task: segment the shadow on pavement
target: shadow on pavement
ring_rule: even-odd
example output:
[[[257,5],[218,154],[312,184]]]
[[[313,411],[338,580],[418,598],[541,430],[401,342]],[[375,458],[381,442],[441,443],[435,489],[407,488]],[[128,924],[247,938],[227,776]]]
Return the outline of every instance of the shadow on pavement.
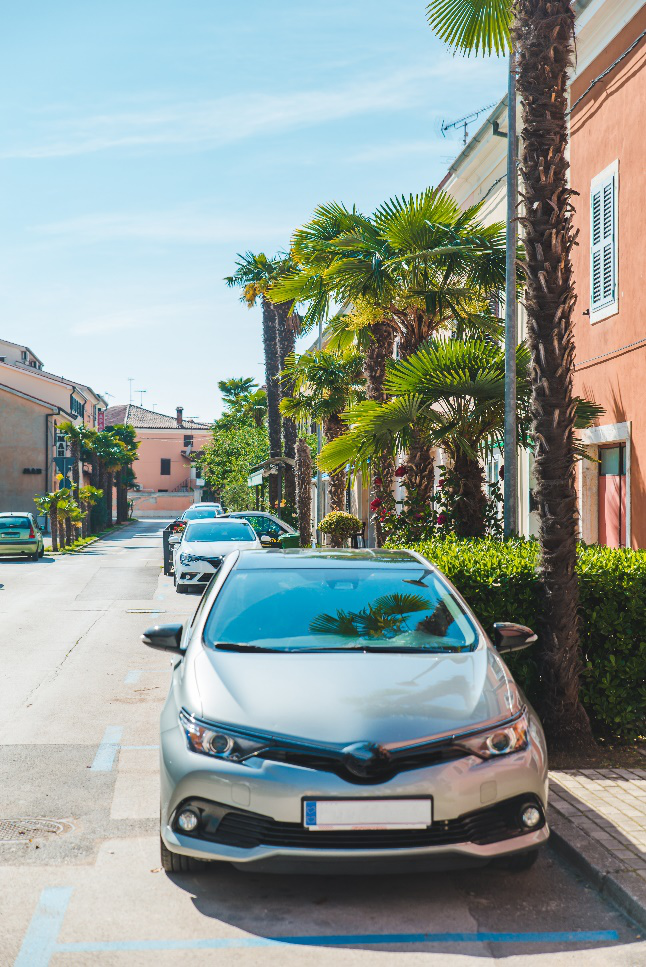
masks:
[[[549,850],[545,850],[532,870],[520,874],[491,868],[447,873],[373,876],[314,876],[247,873],[235,869],[197,875],[172,875],[171,880],[181,889],[192,894],[195,907],[203,915],[245,931],[255,937],[307,946],[381,950],[408,952],[459,953],[490,958],[493,949],[500,956],[605,948],[639,941],[637,930],[558,860]]]

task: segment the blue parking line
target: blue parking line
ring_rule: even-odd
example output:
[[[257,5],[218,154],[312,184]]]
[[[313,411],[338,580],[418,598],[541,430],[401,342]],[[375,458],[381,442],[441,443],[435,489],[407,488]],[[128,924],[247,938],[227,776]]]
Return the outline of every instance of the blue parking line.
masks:
[[[158,745],[121,745],[120,747],[122,751],[139,750],[157,750],[161,747]]]
[[[111,771],[114,763],[121,739],[123,731],[122,727],[118,726],[108,726],[105,730],[104,734],[91,767],[91,771]]]
[[[124,681],[125,684],[134,684],[138,683],[142,675],[142,671],[138,670],[133,670],[128,673]]]
[[[58,937],[73,890],[71,887],[44,888],[13,967],[49,967],[51,957],[57,953],[177,951],[278,947],[291,945],[329,947],[435,944],[507,943],[528,944],[572,944],[596,942],[615,942],[619,940],[618,932],[612,930],[551,931],[543,932],[461,932],[325,935],[300,935],[276,937],[260,937],[244,936],[228,938],[130,940],[120,941],[78,941],[59,943]]]
[[[42,891],[35,911],[25,934],[21,947],[13,967],[48,967],[72,893],[72,887],[51,887]]]
[[[299,945],[330,947],[369,945],[423,944],[434,943],[475,944],[490,943],[526,943],[535,944],[558,943],[612,942],[619,939],[617,932],[612,930],[602,931],[558,931],[515,933],[495,932],[461,933],[383,934],[318,935],[306,936],[215,938],[170,940],[148,940],[88,942],[71,942],[55,945],[55,952],[122,952],[251,948]]]

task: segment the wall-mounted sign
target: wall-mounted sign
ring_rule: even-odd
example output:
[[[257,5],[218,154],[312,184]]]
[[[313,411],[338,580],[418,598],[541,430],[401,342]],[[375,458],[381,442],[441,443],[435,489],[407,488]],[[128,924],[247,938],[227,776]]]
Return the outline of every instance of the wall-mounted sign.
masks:
[[[38,468],[33,467],[29,468],[23,468],[22,474],[42,474],[42,468]]]
[[[104,431],[105,427],[105,411],[99,410],[97,413],[97,428],[99,432]]]

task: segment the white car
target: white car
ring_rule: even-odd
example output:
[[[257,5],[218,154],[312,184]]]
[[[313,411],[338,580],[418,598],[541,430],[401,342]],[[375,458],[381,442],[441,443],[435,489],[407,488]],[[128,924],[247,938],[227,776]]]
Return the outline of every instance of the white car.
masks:
[[[174,577],[175,587],[178,593],[188,593],[193,587],[202,591],[220,567],[225,556],[233,551],[262,548],[262,543],[249,523],[243,519],[239,520],[211,518],[212,519],[189,521],[182,535],[177,535],[170,541],[175,545],[174,556]]]

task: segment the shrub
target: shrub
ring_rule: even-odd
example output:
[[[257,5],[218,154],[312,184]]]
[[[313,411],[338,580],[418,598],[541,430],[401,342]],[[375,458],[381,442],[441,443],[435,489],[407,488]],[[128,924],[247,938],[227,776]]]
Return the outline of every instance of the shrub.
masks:
[[[331,536],[333,546],[340,547],[343,541],[356,534],[360,533],[363,528],[363,522],[353,515],[343,511],[330,511],[320,522],[318,526],[320,531]]]
[[[597,736],[627,741],[644,734],[646,718],[646,552],[579,545],[577,570],[579,575],[582,661],[581,697]],[[455,585],[471,606],[488,633],[495,620],[511,620],[536,628],[541,605],[537,576],[538,544],[532,540],[461,539],[449,535],[410,545],[434,563]],[[540,707],[540,679],[534,648],[508,658],[510,668],[531,702]]]

